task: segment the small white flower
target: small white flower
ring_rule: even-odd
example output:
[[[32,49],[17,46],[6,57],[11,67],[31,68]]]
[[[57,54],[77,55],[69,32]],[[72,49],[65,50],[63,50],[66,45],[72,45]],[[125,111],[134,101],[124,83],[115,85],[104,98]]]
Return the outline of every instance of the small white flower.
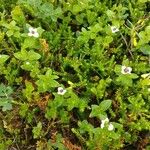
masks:
[[[109,122],[109,119],[107,118],[106,117],[103,121],[102,119],[102,123]]]
[[[109,123],[108,128],[109,131],[112,131],[114,128],[113,124],[108,122],[110,121],[108,120],[110,119],[106,118],[105,119],[101,121],[101,128],[104,128],[106,123],[108,124]]]
[[[114,127],[113,124],[110,123],[108,127],[108,130],[111,131],[115,128]]]
[[[111,26],[111,29],[112,33],[115,33],[119,31],[119,29],[117,27],[113,26]]]
[[[110,119],[106,118],[100,122],[103,122],[101,124],[101,128],[104,128],[106,122],[107,123],[110,121],[108,120]]]
[[[122,74],[131,74],[132,68],[130,67],[122,66],[121,71]]]
[[[26,65],[29,65],[31,63],[27,62],[26,61]]]
[[[104,128],[105,125],[102,123],[101,124],[101,128]]]
[[[38,33],[36,28],[30,27],[29,30],[28,36],[32,36],[37,38],[38,36],[39,38],[39,33]]]
[[[61,87],[58,87],[58,91],[57,94],[62,95],[64,95],[66,92],[66,90]]]

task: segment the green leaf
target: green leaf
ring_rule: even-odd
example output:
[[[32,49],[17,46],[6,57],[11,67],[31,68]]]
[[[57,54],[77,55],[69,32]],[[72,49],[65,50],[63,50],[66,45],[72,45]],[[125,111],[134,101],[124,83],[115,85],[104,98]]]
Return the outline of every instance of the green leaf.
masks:
[[[37,9],[40,10],[36,13],[37,17],[44,19],[50,18],[55,22],[56,22],[58,17],[61,16],[62,12],[61,8],[59,7],[56,9],[54,9],[54,6],[50,3],[47,2],[43,4]]]
[[[28,105],[26,104],[22,104],[19,111],[20,116],[25,117],[27,114],[28,109]]]
[[[5,33],[0,31],[0,41],[1,43],[4,39]]]
[[[31,48],[39,48],[39,44],[37,38],[31,37],[27,37],[24,41],[23,46],[22,44],[22,49]]]
[[[41,55],[37,53],[32,50],[28,52],[28,60],[37,60],[41,58]]]
[[[11,13],[13,20],[17,21],[19,23],[24,23],[25,22],[25,18],[22,10],[20,7],[21,6],[16,6],[12,11]]]
[[[109,78],[105,80],[103,79],[101,79],[98,84],[97,87],[92,87],[91,90],[97,97],[99,99],[103,98],[106,88],[107,87],[109,83],[106,83],[110,80],[111,83],[111,80]]]
[[[28,59],[28,52],[25,50],[21,50],[20,52],[14,53],[14,56],[18,59],[24,61]]]
[[[41,58],[41,55],[37,53],[32,50],[28,51],[24,50],[21,50],[21,52],[14,53],[14,56],[18,59],[23,61],[30,60],[30,61],[37,60]]]
[[[0,55],[0,64],[2,64],[6,61],[8,61],[6,60],[10,57],[7,55],[2,55],[4,54]]]
[[[92,107],[92,112],[90,113],[90,117],[94,117],[97,116],[100,112],[101,114],[101,110],[100,110],[98,105],[94,105],[90,106]]]
[[[51,19],[55,22],[56,22],[58,17],[60,17],[62,13],[62,9],[59,7],[55,10],[54,11],[52,15],[51,14]]]
[[[133,73],[129,74],[129,77],[133,79],[136,79],[140,76],[136,75],[138,74]]]
[[[47,71],[45,75],[38,75],[39,80],[36,82],[36,83],[38,87],[39,92],[44,92],[52,90],[51,89],[51,88],[60,86],[59,85],[59,83],[55,80],[58,79],[58,76],[53,74],[51,69],[50,69],[48,70]]]
[[[121,65],[115,65],[114,72],[115,70],[115,73],[119,75],[120,73],[121,75]]]
[[[78,105],[79,110],[82,112],[83,112],[88,105],[86,100],[82,99],[80,99]]]
[[[55,96],[55,98],[53,102],[53,106],[51,106],[57,108],[63,106],[64,104],[65,102],[66,104],[66,101],[62,95],[54,94]]]
[[[68,123],[69,119],[70,119],[68,113],[68,111],[65,111],[65,110],[61,108],[59,111],[59,115],[61,119],[61,122],[66,123]]]
[[[12,88],[9,86],[5,86],[4,84],[0,84],[0,97],[9,97],[13,92]]]
[[[7,30],[6,34],[8,37],[13,36],[17,38],[20,38],[20,29],[17,25],[16,27],[16,22],[14,20],[9,23],[3,23],[2,25],[6,28],[7,28],[6,32]]]
[[[132,77],[131,79],[130,74],[124,74],[126,75],[122,74],[116,79],[117,82],[116,83],[121,85],[124,86],[131,87],[133,82]]]
[[[87,19],[89,24],[93,23],[96,19],[97,15],[97,13],[89,10],[87,10]]]
[[[99,106],[100,110],[105,111],[111,106],[112,102],[112,100],[105,100],[101,102]]]
[[[74,5],[73,6],[72,12],[75,14],[80,13],[78,12],[82,11],[82,9],[80,5],[76,4]]]
[[[41,5],[42,1],[43,0],[18,0],[18,3],[21,4],[27,4],[32,6],[35,7],[35,6],[38,7]]]
[[[10,109],[12,109],[12,105],[8,99],[1,99],[0,97],[0,106],[2,107],[2,111],[12,110]]]
[[[39,62],[35,60],[36,61],[24,61],[22,66],[21,64],[21,68],[28,71],[31,71],[31,74],[30,74],[33,78],[33,76],[37,76],[38,75],[40,71],[39,70]]]
[[[52,119],[53,118],[54,120],[57,116],[57,108],[53,107],[53,103],[51,106],[47,108],[45,115],[46,118],[48,119]]]
[[[39,138],[40,138],[42,134],[41,135],[42,131],[42,123],[40,122],[38,122],[37,126],[32,128],[34,129],[32,131],[34,139]]]
[[[105,112],[100,109],[100,106],[96,105],[92,105],[92,110],[90,114],[90,117],[98,117],[100,119],[101,118],[105,118],[107,116]]]
[[[82,113],[87,106],[87,101],[78,97],[72,90],[73,89],[69,89],[68,87],[66,94],[64,96],[65,101],[64,106],[66,106],[68,110],[69,111],[70,111],[74,108],[78,108]]]
[[[106,118],[107,115],[106,115],[105,111],[108,110],[111,105],[112,101],[110,100],[106,100],[102,101],[99,105],[92,105],[92,110],[90,114],[90,117],[98,117],[100,119]]]
[[[53,10],[53,5],[49,3],[44,3],[40,8],[39,10],[41,15],[43,15],[44,17],[48,17],[53,13],[54,9]],[[41,16],[41,17],[42,17],[43,16]]]
[[[139,49],[146,55],[150,55],[150,45],[147,44],[143,46]]]
[[[7,86],[6,86],[3,84],[1,84],[0,87],[0,106],[2,107],[2,111],[11,110],[12,108],[11,99],[12,101],[11,95],[13,91],[11,87]]]
[[[25,81],[26,88],[24,89],[23,90],[23,94],[27,99],[27,100],[31,101],[32,99],[32,93],[34,89],[33,85],[32,84],[32,83],[26,80]]]

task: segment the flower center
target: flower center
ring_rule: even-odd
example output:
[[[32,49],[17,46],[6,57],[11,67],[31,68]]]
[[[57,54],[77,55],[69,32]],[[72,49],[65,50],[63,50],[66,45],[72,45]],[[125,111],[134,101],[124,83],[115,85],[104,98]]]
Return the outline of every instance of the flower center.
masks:
[[[129,72],[129,69],[126,67],[124,70],[125,73]]]
[[[62,89],[58,91],[61,93],[63,93],[64,90]]]
[[[114,26],[113,31],[116,31],[116,28]]]
[[[33,31],[30,32],[33,34],[35,34],[35,32]]]

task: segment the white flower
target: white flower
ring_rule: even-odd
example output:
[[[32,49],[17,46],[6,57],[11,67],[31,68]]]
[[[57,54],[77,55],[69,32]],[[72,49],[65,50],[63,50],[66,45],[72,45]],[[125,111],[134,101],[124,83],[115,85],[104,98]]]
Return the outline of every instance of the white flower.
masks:
[[[104,128],[104,124],[102,122],[101,124],[101,128]]]
[[[31,63],[27,62],[26,61],[26,65],[29,65]]]
[[[66,90],[61,87],[58,87],[58,91],[57,94],[62,95],[64,95],[66,92]]]
[[[39,38],[39,33],[38,33],[36,28],[30,27],[29,30],[28,36],[32,36],[37,38],[38,36]]]
[[[114,127],[113,124],[110,123],[108,127],[108,130],[111,131],[115,128]]]
[[[107,118],[106,117],[103,121],[102,119],[102,123],[109,122],[109,119]]]
[[[130,67],[122,66],[121,71],[122,74],[131,74],[132,68]]]
[[[111,29],[112,33],[118,32],[119,30],[117,27],[113,26],[111,26]]]
[[[105,118],[105,119],[101,121],[101,128],[104,128],[105,127],[105,123],[107,123],[108,125],[108,123],[110,124],[108,126],[108,130],[111,131],[115,128],[114,127],[112,123],[110,123],[109,122],[109,118],[108,120],[108,118]]]
[[[101,128],[104,128],[106,122],[107,123],[110,121],[108,120],[110,119],[106,118],[100,122],[103,122],[101,124]]]

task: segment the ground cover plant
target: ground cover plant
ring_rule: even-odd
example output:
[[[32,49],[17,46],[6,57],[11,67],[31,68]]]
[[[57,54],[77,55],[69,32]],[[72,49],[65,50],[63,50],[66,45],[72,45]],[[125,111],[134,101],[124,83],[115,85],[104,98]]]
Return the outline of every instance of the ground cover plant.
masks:
[[[87,150],[150,150],[150,145],[149,141],[150,133],[150,39],[150,0],[53,0],[0,0],[0,104],[0,150]]]

